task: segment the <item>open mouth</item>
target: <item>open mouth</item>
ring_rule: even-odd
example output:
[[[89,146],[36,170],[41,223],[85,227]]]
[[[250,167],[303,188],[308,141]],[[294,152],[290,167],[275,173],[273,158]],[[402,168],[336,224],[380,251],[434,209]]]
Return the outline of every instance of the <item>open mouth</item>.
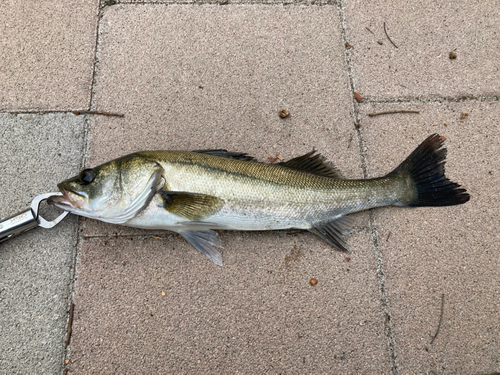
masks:
[[[66,210],[73,207],[68,198],[67,193],[62,193],[65,195],[61,196],[52,196],[48,198],[47,203],[52,206],[55,207],[65,210]]]
[[[61,187],[58,187],[63,195],[61,196],[52,196],[48,198],[47,203],[52,206],[64,210],[70,210],[78,207],[76,198],[81,197],[81,195],[65,189]]]

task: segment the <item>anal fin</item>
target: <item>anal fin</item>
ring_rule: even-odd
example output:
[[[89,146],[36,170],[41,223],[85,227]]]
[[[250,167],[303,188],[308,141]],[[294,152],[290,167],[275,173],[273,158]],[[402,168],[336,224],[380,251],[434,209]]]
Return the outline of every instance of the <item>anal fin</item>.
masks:
[[[222,247],[219,236],[217,232],[211,230],[195,231],[186,230],[177,232],[183,237],[200,252],[205,255],[214,263],[221,266],[223,265],[222,258],[221,254],[213,247]]]
[[[351,228],[352,224],[352,219],[346,216],[342,216],[329,222],[317,225],[309,230],[311,232],[319,236],[323,239],[333,247],[344,252],[349,253],[348,247],[346,242],[344,238],[347,231]]]

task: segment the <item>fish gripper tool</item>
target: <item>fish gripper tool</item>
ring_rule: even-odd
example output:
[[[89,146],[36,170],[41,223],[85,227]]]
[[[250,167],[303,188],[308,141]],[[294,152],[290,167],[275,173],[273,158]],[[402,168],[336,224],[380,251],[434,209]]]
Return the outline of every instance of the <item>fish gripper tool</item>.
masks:
[[[39,215],[39,207],[41,202],[52,196],[61,196],[62,194],[58,192],[54,193],[48,193],[39,195],[34,198],[29,208],[1,221],[0,222],[0,242],[3,242],[15,236],[38,226],[45,228],[51,228],[58,224],[61,220],[65,218],[68,212],[64,212],[53,220],[49,221]]]

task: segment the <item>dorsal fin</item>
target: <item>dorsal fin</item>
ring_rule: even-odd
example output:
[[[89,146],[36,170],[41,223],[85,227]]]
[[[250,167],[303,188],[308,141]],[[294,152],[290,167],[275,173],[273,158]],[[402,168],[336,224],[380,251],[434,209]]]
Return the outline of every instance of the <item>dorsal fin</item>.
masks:
[[[297,157],[285,162],[279,163],[279,165],[298,170],[310,173],[321,176],[339,179],[343,179],[343,177],[339,171],[329,163],[325,162],[325,158],[320,154],[314,154],[317,152],[314,150],[306,154],[298,157]]]
[[[246,161],[250,161],[255,160],[255,158],[251,156],[250,157],[247,153],[231,152],[226,151],[228,150],[222,149],[205,149],[201,150],[193,150],[192,152],[208,154],[209,155],[222,157],[240,160]]]

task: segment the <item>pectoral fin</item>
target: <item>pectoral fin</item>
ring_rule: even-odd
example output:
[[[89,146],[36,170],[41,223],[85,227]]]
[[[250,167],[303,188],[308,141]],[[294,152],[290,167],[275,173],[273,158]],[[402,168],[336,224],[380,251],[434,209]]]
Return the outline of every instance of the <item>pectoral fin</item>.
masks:
[[[204,231],[179,231],[178,233],[182,236],[199,251],[206,256],[214,263],[221,266],[223,265],[222,260],[222,255],[213,247],[222,247],[218,233],[209,229]]]
[[[351,227],[352,220],[348,217],[344,216],[324,224],[317,225],[309,230],[311,232],[316,234],[322,238],[332,246],[337,249],[345,252],[349,253],[347,245],[344,238],[346,233]]]
[[[198,221],[208,217],[218,212],[224,206],[224,200],[213,196],[187,192],[183,192],[167,191],[162,189],[158,193],[162,196],[164,208],[173,214],[191,221]]]

